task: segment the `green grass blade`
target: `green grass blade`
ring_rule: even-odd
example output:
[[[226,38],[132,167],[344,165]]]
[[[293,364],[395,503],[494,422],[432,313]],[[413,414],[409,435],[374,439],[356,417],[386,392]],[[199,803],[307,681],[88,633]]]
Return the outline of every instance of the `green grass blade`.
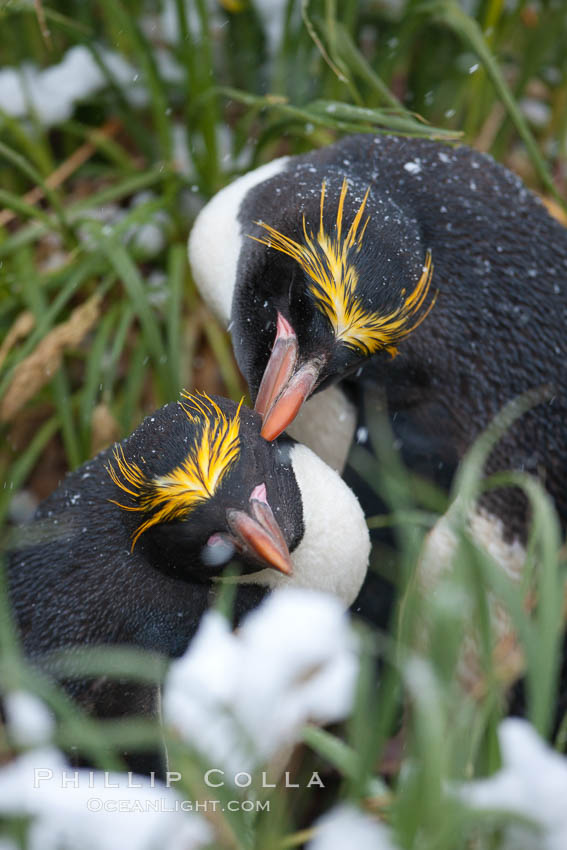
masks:
[[[130,330],[135,317],[135,312],[130,302],[124,302],[119,305],[120,314],[111,349],[109,353],[104,367],[103,382],[103,398],[109,404],[114,394],[113,391],[120,360],[125,348],[128,334]]]
[[[524,117],[517,104],[487,44],[477,21],[468,15],[452,0],[438,0],[430,6],[423,7],[430,9],[436,18],[450,28],[477,54],[495,88],[526,147],[531,160],[541,182],[557,201],[565,207],[565,202],[556,189],[551,175]]]
[[[0,522],[5,520],[14,492],[22,487],[45,448],[60,427],[58,416],[54,416],[45,422],[37,431],[31,441],[22,453],[15,459],[10,468],[5,488],[0,491]]]
[[[181,376],[181,336],[183,293],[186,265],[186,253],[185,246],[177,244],[170,247],[168,258],[168,288],[169,294],[167,312],[166,336],[169,367],[174,384],[180,388]]]
[[[16,168],[34,184],[40,187],[53,208],[60,225],[61,230],[65,235],[70,233],[70,227],[66,217],[66,213],[58,195],[43,179],[41,175],[33,165],[22,155],[18,153],[4,143],[0,141],[0,156],[2,156],[12,165]]]
[[[91,434],[92,416],[96,403],[97,397],[102,389],[102,378],[105,367],[105,356],[110,336],[116,324],[120,305],[115,304],[102,319],[90,348],[86,364],[86,370],[79,402],[79,414],[82,450],[82,455],[86,459],[90,456],[91,448]]]
[[[10,360],[0,384],[0,397],[4,393],[12,378],[13,368],[32,352],[41,339],[46,335],[54,324],[60,313],[80,287],[93,275],[100,264],[100,258],[92,256],[86,258],[70,273],[66,282],[52,302],[38,317],[35,328],[26,340],[19,348],[15,356]]]
[[[48,215],[39,208],[25,201],[7,190],[0,189],[0,204],[16,213],[18,215],[27,218],[36,219],[41,222],[49,228],[51,227],[51,221]]]
[[[146,345],[153,359],[159,379],[163,398],[170,400],[176,396],[177,392],[174,379],[168,367],[167,355],[158,323],[155,318],[147,296],[147,288],[136,266],[124,246],[113,237],[105,236],[102,228],[91,223],[90,230],[100,249],[122,282],[139,319]]]

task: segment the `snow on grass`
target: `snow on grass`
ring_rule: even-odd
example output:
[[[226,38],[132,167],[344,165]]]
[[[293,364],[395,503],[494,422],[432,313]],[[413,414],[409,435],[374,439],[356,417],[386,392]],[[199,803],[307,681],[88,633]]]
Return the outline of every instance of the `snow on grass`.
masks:
[[[35,696],[23,691],[14,691],[4,695],[3,704],[7,726],[12,743],[24,747],[36,746],[47,742],[51,739],[54,729],[54,719],[45,705]]]
[[[344,850],[349,847],[359,850],[397,850],[397,845],[393,842],[390,829],[373,818],[363,813],[351,805],[339,805],[315,823],[316,834],[312,841],[307,845],[307,850]]]
[[[503,766],[497,773],[488,778],[470,782],[460,788],[460,797],[468,806],[488,812],[508,812],[533,821],[533,830],[527,825],[514,824],[506,827],[502,848],[506,850],[565,850],[567,846],[567,759],[551,749],[539,736],[532,726],[524,720],[509,718],[500,723],[499,740]]]
[[[60,62],[42,70],[31,64],[26,64],[18,68],[6,68],[0,72],[0,109],[16,118],[27,117],[32,111],[45,127],[60,124],[71,117],[76,103],[91,96],[106,85],[106,78],[91,53],[85,46],[77,45],[68,50]],[[104,52],[103,58],[119,83],[131,87],[136,75],[135,70],[121,55]]]
[[[15,118],[25,119],[33,114],[44,127],[56,126],[70,119],[77,104],[96,94],[108,85],[108,79],[92,52],[84,45],[75,45],[66,52],[60,61],[44,69],[30,62],[0,70],[0,110]],[[180,43],[181,36],[175,0],[166,0],[159,15],[149,13],[141,17],[140,26],[151,44],[158,72],[163,81],[174,84],[182,82],[185,71],[163,44],[174,46]],[[92,46],[105,67],[131,105],[141,108],[149,103],[149,95],[142,76],[136,67],[119,53],[101,45]],[[286,0],[256,0],[255,5],[265,33],[269,56],[274,55],[282,39],[286,9]],[[219,39],[228,20],[215,0],[206,0],[209,29]],[[200,17],[189,1],[186,5],[189,28],[196,40],[202,38]]]
[[[404,169],[413,175],[417,175],[421,172],[422,168],[421,162],[417,158],[415,161],[411,161],[404,164]]]
[[[254,6],[259,15],[266,38],[269,56],[274,56],[282,41],[284,30],[285,17],[288,4],[286,0],[254,0]],[[294,20],[298,19],[298,6],[293,9]]]
[[[24,118],[33,113],[42,125],[49,127],[63,123],[71,117],[77,103],[94,95],[108,85],[108,79],[87,46],[77,45],[69,49],[60,61],[43,70],[29,63],[17,68],[7,68],[0,71],[0,109],[15,118]],[[148,103],[149,97],[141,77],[136,68],[120,54],[99,46],[97,52],[102,62],[133,106],[143,107]],[[156,49],[154,55],[162,78],[170,82],[178,82],[184,76],[181,68],[166,50]]]
[[[187,743],[232,774],[262,765],[296,740],[303,725],[310,719],[321,724],[343,719],[351,709],[358,668],[357,642],[339,602],[330,596],[302,590],[283,590],[273,593],[267,601],[249,616],[236,634],[232,634],[226,621],[217,613],[211,612],[203,618],[198,632],[185,656],[172,665],[164,688],[163,711],[165,722],[173,726]]]
[[[63,847],[81,850],[152,850],[158,846],[163,850],[192,850],[210,842],[212,832],[202,816],[180,809],[181,798],[175,791],[158,782],[151,787],[149,778],[125,773],[105,773],[69,767],[58,750],[44,748],[21,756],[0,770],[0,816],[31,818],[26,846],[28,850],[58,850]]]
[[[171,228],[171,218],[165,210],[159,209],[149,213],[147,221],[134,223],[123,230],[120,236],[121,242],[128,247],[136,259],[147,260],[156,256],[166,247],[168,234]],[[90,222],[95,221],[103,225],[105,235],[111,235],[115,227],[119,225],[127,215],[143,204],[149,204],[156,200],[156,195],[150,191],[145,191],[133,196],[128,208],[113,204],[108,204],[82,210],[78,232],[80,240],[88,247],[95,251],[97,242],[93,239],[90,229]]]

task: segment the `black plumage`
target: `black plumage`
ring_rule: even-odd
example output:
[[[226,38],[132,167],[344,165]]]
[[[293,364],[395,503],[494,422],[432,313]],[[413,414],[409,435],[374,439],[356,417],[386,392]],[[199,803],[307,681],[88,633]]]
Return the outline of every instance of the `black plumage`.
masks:
[[[33,522],[15,531],[8,567],[9,591],[23,647],[34,664],[51,673],[50,653],[88,646],[133,646],[173,657],[183,654],[214,594],[213,577],[218,576],[232,556],[248,574],[274,564],[285,573],[287,548],[293,552],[304,533],[302,500],[290,457],[291,442],[286,438],[270,445],[259,437],[260,416],[227,400],[186,395],[182,403],[166,405],[145,420],[129,437],[68,475],[57,490],[41,504]],[[159,689],[126,681],[83,677],[65,681],[68,692],[85,710],[97,716],[156,715]],[[236,619],[256,604],[267,590],[262,585],[239,585],[235,611]],[[130,760],[130,765],[142,770],[160,768],[160,755]],[[261,539],[257,551],[250,547],[249,524]],[[185,476],[175,491],[175,470]],[[191,506],[191,491],[201,495]]]
[[[461,457],[506,402],[532,389],[542,390],[546,399],[521,417],[498,443],[487,462],[486,473],[515,468],[538,474],[553,497],[563,523],[567,520],[566,384],[567,232],[515,175],[489,158],[464,146],[453,148],[431,141],[369,135],[348,137],[327,148],[283,160],[268,177],[247,188],[235,207],[240,242],[236,267],[225,285],[231,308],[233,342],[238,361],[256,399],[276,337],[284,347],[295,333],[297,348],[267,391],[258,406],[264,415],[264,435],[271,439],[287,426],[306,396],[340,380],[384,389],[394,432],[406,461],[447,486]],[[506,537],[525,539],[527,506],[521,492],[508,490],[483,495],[482,505],[503,520]],[[321,278],[327,276],[345,296],[337,317],[321,294]],[[339,314],[350,298],[364,314],[357,327],[348,328],[348,314]],[[291,401],[281,401],[301,371],[304,377]],[[356,233],[342,256],[331,244],[344,244],[351,229]],[[194,269],[202,290],[209,284],[204,269]],[[267,425],[278,406],[284,411]]]
[[[103,718],[141,716],[157,718],[163,665],[158,658],[176,658],[186,650],[204,612],[216,597],[216,584],[229,560],[240,566],[233,611],[235,622],[260,602],[268,590],[289,585],[333,593],[347,606],[354,600],[365,577],[370,546],[368,532],[359,503],[340,477],[304,446],[285,436],[269,443],[260,437],[261,417],[256,412],[226,399],[183,393],[181,399],[154,412],[130,436],[66,476],[59,488],[40,505],[32,523],[14,530],[8,560],[9,593],[21,642],[30,661],[48,675],[61,681],[71,697],[90,714]],[[153,684],[86,674],[76,649],[104,647],[131,647],[154,652]],[[139,754],[123,751],[130,769],[145,772],[164,770],[163,751]],[[61,649],[72,662],[72,673],[62,673],[56,657]]]

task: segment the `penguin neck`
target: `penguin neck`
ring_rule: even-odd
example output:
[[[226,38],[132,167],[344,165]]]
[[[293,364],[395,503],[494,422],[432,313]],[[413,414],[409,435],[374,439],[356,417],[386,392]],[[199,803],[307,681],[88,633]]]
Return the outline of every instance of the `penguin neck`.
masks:
[[[309,448],[320,457],[322,461],[338,473],[342,474],[355,434],[357,415],[355,407],[349,400],[340,387],[335,385],[315,394],[303,406],[292,424],[287,431],[292,437]]]
[[[256,185],[267,180],[285,169],[290,157],[280,157],[237,179],[215,195],[198,215],[190,234],[188,246],[189,259],[195,281],[203,299],[225,326],[229,325],[242,243],[245,238],[239,218],[239,211],[244,197]]]
[[[295,444],[290,453],[291,462],[302,500],[304,533],[300,542],[292,553],[293,573],[288,577],[270,568],[237,579],[239,584],[255,584],[271,589],[291,586],[325,592],[338,597],[346,608],[351,605],[358,593],[366,575],[370,551],[370,539],[363,512],[355,496],[335,471],[328,466],[313,452],[304,445]]]

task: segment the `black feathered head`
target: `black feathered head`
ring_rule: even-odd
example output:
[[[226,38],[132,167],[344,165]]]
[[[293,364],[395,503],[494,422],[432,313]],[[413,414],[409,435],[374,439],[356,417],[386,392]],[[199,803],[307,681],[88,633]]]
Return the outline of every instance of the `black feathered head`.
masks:
[[[254,220],[256,232],[247,233],[249,238],[263,247],[264,258],[246,251],[239,272],[245,282],[242,291],[235,292],[235,349],[256,396],[255,407],[263,416],[262,436],[271,441],[290,424],[304,402],[313,391],[359,368],[365,359],[382,351],[393,358],[397,353],[399,344],[423,322],[434,305],[436,296],[431,290],[433,264],[430,251],[425,252],[416,278],[413,226],[399,227],[394,216],[372,206],[372,187],[352,189],[346,176],[340,182],[327,178],[309,196],[294,219],[285,203],[272,216]],[[269,289],[269,297],[262,302],[271,306],[276,326],[270,353],[264,327],[251,327],[249,314]],[[397,238],[398,250],[392,251],[392,233]],[[251,197],[246,208],[251,213],[255,204]]]
[[[109,500],[133,518],[131,537],[132,552],[143,543],[160,554],[166,565],[181,569],[188,564],[220,568],[236,552],[241,559],[255,566],[270,566],[288,574],[292,571],[289,548],[296,546],[302,534],[302,514],[301,497],[289,465],[278,445],[269,446],[259,438],[260,422],[258,415],[225,399],[215,399],[203,394],[183,393],[178,405],[167,405],[148,418],[132,436],[114,448],[107,470],[116,490],[116,498]],[[273,515],[277,507],[278,521]]]

